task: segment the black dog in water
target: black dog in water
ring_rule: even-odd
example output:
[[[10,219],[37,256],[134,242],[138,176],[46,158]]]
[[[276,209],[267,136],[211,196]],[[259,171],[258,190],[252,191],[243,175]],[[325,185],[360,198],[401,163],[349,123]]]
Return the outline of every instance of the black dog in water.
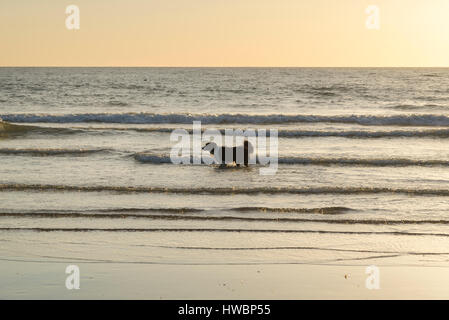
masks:
[[[249,155],[253,152],[253,148],[250,142],[245,139],[243,146],[235,147],[229,148],[231,147],[218,147],[216,143],[212,142],[207,143],[202,149],[209,152],[210,154],[214,155],[215,159],[222,165],[226,164],[226,154],[231,155],[232,153],[232,161],[239,167],[243,159],[243,165],[248,166],[249,162]],[[216,155],[215,150],[218,150]]]

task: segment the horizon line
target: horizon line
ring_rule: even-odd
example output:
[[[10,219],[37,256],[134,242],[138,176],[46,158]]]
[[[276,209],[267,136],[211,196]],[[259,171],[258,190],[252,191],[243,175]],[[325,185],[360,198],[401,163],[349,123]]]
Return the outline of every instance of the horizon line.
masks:
[[[29,65],[7,66],[0,65],[0,68],[305,68],[354,68],[360,69],[367,68],[403,68],[401,69],[410,68],[449,68],[449,66],[128,66],[124,65],[112,66],[81,66],[59,65],[37,66]]]

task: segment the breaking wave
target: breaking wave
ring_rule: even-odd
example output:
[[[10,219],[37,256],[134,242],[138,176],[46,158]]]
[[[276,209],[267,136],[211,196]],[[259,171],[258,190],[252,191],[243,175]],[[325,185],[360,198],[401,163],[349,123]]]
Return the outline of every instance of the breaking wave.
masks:
[[[278,164],[295,165],[317,165],[326,166],[330,165],[347,166],[375,166],[379,167],[398,166],[449,166],[449,160],[424,160],[400,158],[371,159],[349,158],[327,158],[295,157],[278,157]],[[137,153],[133,155],[135,160],[142,163],[157,164],[171,164],[172,162],[169,155],[149,153]],[[191,156],[185,159],[189,161],[189,163],[193,163],[193,157]],[[200,159],[198,159],[198,163],[205,163]]]
[[[205,124],[270,124],[293,123],[316,123],[320,122],[337,123],[344,123],[364,125],[389,126],[449,126],[449,116],[444,115],[424,114],[394,115],[336,115],[332,116],[316,115],[272,114],[260,115],[254,114],[190,114],[170,113],[166,114],[146,113],[86,113],[84,114],[10,114],[0,115],[6,121],[20,123],[37,123],[41,122],[52,123],[84,123],[88,122],[109,123],[148,124],[168,123],[189,124],[195,121],[200,121]]]

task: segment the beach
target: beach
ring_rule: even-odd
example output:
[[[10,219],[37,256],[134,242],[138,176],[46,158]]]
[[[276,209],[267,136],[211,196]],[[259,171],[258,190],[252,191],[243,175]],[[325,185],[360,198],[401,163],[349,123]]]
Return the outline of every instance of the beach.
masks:
[[[0,299],[95,299],[447,299],[449,295],[449,220],[447,216],[449,193],[449,154],[448,69],[427,68],[0,68],[0,271]],[[205,133],[214,129],[221,134],[254,129],[258,136],[277,146],[271,173],[263,174],[270,164],[222,167],[204,162],[211,155],[204,152],[187,154],[185,164],[173,164],[174,132],[183,131],[189,142],[194,132],[194,122],[201,122],[199,148],[207,143]],[[80,290],[66,288],[66,268],[71,265],[80,267]],[[372,266],[379,271],[378,288],[368,288],[366,268]]]
[[[89,264],[80,261],[81,281],[79,290],[67,290],[65,286],[65,267],[63,263],[11,262],[0,263],[3,280],[0,299],[128,299],[177,300],[244,299],[282,300],[361,299],[375,300],[384,299],[447,299],[448,289],[440,284],[449,282],[447,267],[431,267],[386,266],[381,268],[381,285],[379,290],[368,290],[365,285],[366,277],[365,268],[358,266],[339,266],[313,265],[225,266],[177,265],[105,264],[101,263]]]

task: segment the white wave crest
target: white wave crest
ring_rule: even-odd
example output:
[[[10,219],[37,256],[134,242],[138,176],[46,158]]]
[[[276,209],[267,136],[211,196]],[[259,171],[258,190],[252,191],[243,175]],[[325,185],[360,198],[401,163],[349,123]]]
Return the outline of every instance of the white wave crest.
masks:
[[[297,157],[281,157],[277,160],[279,164],[292,165],[318,165],[325,166],[330,165],[351,166],[380,166],[378,167],[387,166],[449,166],[449,161],[443,160],[423,160],[417,159],[395,158],[376,159],[350,158],[341,158]],[[173,163],[168,155],[144,153],[138,153],[133,156],[138,162],[156,164],[168,164]],[[193,157],[190,157],[190,163],[193,163]],[[203,160],[202,164],[206,164]]]
[[[348,123],[364,125],[380,125],[415,126],[449,126],[449,116],[444,115],[426,114],[392,115],[335,115],[331,116],[317,115],[306,115],[272,114],[263,115],[237,114],[184,114],[172,113],[166,114],[144,113],[89,113],[85,114],[10,114],[0,115],[4,121],[20,123],[37,123],[41,122],[52,123],[84,123],[88,122],[111,123],[146,124],[170,123],[189,124],[195,121],[200,121],[205,124],[265,124],[296,123],[316,123],[320,122],[337,123]]]

